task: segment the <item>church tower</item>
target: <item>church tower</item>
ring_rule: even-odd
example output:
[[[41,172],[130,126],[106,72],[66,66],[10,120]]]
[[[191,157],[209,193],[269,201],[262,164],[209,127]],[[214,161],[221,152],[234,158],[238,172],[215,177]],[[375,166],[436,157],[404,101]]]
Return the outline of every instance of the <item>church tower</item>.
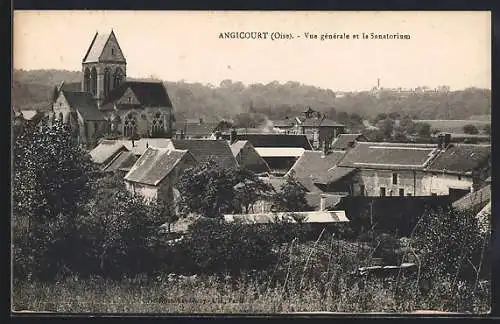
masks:
[[[110,92],[121,84],[126,80],[126,60],[116,38],[112,29],[111,32],[103,34],[96,33],[82,61],[82,71],[84,75],[82,86],[82,91],[91,93],[97,103],[98,108]]]

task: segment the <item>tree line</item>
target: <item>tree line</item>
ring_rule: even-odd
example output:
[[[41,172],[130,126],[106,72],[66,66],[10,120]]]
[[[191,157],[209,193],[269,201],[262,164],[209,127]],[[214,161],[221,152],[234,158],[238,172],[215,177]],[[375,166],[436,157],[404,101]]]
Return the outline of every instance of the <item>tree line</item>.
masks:
[[[292,81],[281,83],[274,81],[267,84],[254,84],[246,85],[240,82],[225,79],[218,85],[168,81],[164,82],[175,109],[177,118],[202,118],[208,121],[231,120],[241,113],[261,114],[272,120],[299,115],[308,105],[334,119],[338,116],[333,112],[354,113],[367,119],[371,118],[381,113],[387,114],[397,112],[408,115],[415,119],[467,119],[472,116],[491,114],[491,91],[487,89],[470,88],[456,91],[432,93],[417,93],[404,96],[392,93],[386,93],[376,96],[367,91],[346,93],[339,97],[332,89],[325,89]],[[80,72],[53,70],[37,70],[29,71],[15,70],[13,74],[13,104],[23,109],[48,109],[54,86],[62,81],[71,82],[79,82],[82,77]]]

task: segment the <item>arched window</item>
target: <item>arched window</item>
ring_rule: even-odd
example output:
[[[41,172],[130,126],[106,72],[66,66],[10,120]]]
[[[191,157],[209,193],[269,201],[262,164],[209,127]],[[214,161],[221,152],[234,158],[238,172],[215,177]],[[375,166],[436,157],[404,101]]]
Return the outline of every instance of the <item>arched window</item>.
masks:
[[[124,124],[124,136],[127,137],[131,137],[136,135],[137,126],[137,122],[135,116],[131,113],[130,113],[125,117]]]
[[[91,81],[91,93],[95,96],[97,93],[97,72],[95,67],[93,67],[91,71],[90,77]]]
[[[105,68],[104,73],[104,96],[106,97],[110,91],[111,89],[111,72],[109,68]]]
[[[164,132],[164,122],[162,114],[160,112],[156,112],[154,116],[152,121],[151,130],[151,135],[154,137],[158,136],[162,136]]]
[[[91,81],[90,76],[90,71],[87,67],[84,72],[84,89],[83,89],[85,92],[89,92],[90,90],[90,85]]]
[[[115,88],[119,86],[123,79],[124,75],[124,74],[121,68],[117,67],[115,71],[113,77],[113,88]]]

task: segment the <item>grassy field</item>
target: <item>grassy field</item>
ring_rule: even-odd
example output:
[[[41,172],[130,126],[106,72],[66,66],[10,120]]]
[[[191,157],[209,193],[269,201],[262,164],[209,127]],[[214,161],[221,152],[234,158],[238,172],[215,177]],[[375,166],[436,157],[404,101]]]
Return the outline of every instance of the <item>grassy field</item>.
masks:
[[[459,133],[463,133],[463,127],[470,124],[476,126],[481,134],[485,125],[491,125],[491,120],[414,120],[415,123],[419,122],[423,123],[427,123],[431,126],[431,130],[439,130],[443,132]]]
[[[257,313],[304,312],[384,312],[395,313],[428,310],[454,312],[488,313],[490,301],[488,282],[484,282],[474,291],[458,284],[458,291],[452,291],[449,282],[442,282],[434,286],[425,296],[419,292],[413,281],[406,280],[399,283],[400,289],[396,292],[395,281],[369,280],[358,282],[350,282],[344,278],[332,278],[328,284],[321,287],[311,282],[299,284],[290,282],[285,290],[282,283],[271,287],[266,284],[239,279],[234,281],[212,277],[198,278],[187,277],[182,279],[124,280],[119,282],[101,279],[80,280],[72,278],[56,283],[16,283],[13,288],[13,310],[20,311],[86,313]]]

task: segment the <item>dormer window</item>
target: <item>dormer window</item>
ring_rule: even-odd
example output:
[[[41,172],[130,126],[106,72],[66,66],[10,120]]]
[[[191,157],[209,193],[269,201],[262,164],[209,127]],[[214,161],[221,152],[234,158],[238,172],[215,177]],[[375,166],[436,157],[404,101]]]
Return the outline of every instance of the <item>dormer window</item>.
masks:
[[[131,97],[128,97],[128,101],[130,104],[131,100]]]

